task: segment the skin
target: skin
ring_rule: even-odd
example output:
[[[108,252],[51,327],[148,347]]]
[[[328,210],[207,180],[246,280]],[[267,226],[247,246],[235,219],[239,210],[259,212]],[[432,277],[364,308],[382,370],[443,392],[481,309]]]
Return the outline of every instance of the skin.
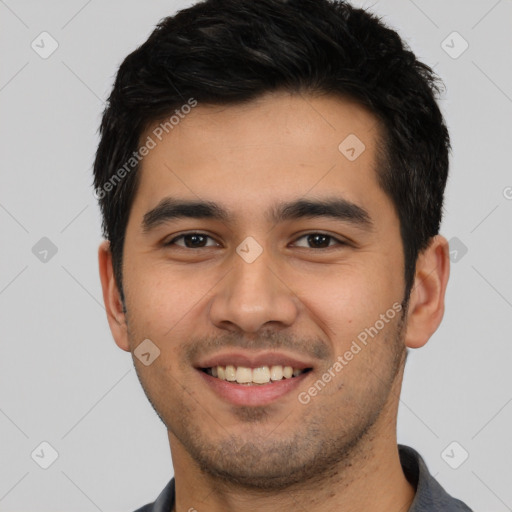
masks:
[[[438,234],[419,257],[408,309],[387,322],[374,338],[307,404],[299,403],[298,394],[306,391],[347,351],[360,332],[374,324],[394,303],[404,303],[404,260],[398,218],[392,202],[376,182],[378,124],[373,115],[355,103],[330,96],[318,97],[273,93],[241,106],[196,106],[143,160],[139,185],[129,218],[124,249],[123,286],[127,302],[124,314],[115,280],[108,242],[102,243],[99,250],[100,273],[109,324],[117,346],[130,353],[147,338],[160,349],[160,356],[147,367],[133,356],[138,377],[152,405],[167,427],[178,494],[175,510],[246,511],[310,510],[383,511],[408,510],[415,492],[402,473],[397,450],[396,421],[406,348],[423,347],[442,321],[449,270],[448,241]],[[276,349],[311,363],[312,369],[294,390],[265,406],[235,405],[217,395],[194,366],[199,355],[213,354],[232,346],[253,353]],[[343,197],[365,209],[373,221],[370,231],[347,221],[323,217],[271,222],[264,216],[272,205],[303,198]],[[229,222],[210,219],[177,219],[165,221],[146,233],[141,225],[145,214],[166,197],[216,202],[233,214]],[[356,134],[367,148],[355,161],[349,161],[337,147],[350,134]],[[234,250],[250,235],[264,250],[256,260],[249,264]],[[186,248],[184,238],[167,247],[162,244],[190,231],[206,234],[202,247]],[[332,236],[319,248],[304,235],[322,233]]]

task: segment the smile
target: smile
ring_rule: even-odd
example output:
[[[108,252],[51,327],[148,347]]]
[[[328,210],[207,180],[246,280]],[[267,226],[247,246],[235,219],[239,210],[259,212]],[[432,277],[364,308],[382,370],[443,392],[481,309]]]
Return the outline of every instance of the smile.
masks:
[[[224,366],[220,365],[202,369],[202,371],[213,377],[224,381],[233,382],[243,385],[263,385],[288,379],[292,379],[310,371],[312,368],[293,368],[292,366],[284,365],[261,366],[252,368],[244,366],[237,366],[231,364]]]

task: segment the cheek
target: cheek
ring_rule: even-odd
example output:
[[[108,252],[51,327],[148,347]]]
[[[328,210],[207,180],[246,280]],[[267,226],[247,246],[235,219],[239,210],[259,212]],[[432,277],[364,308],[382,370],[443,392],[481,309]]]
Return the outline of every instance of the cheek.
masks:
[[[402,294],[400,269],[392,268],[376,255],[368,254],[355,263],[332,266],[323,272],[302,272],[288,275],[287,282],[294,283],[291,288],[302,301],[306,309],[305,314],[311,317],[323,327],[327,335],[335,344],[334,348],[337,353],[344,351],[359,334],[372,326],[396,303],[401,304]]]
[[[215,279],[207,273],[196,271],[192,272],[184,267],[180,269],[172,269],[164,263],[146,264],[141,261],[139,265],[133,265],[126,273],[127,277],[125,287],[127,304],[131,317],[137,325],[137,329],[151,334],[157,338],[163,339],[168,337],[175,329],[188,322],[195,316],[209,296],[208,292],[215,284]]]

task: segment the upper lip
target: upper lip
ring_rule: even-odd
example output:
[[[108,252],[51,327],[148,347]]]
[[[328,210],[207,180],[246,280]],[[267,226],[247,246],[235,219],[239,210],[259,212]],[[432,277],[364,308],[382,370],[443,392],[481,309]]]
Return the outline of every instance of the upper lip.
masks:
[[[231,365],[252,368],[277,365],[290,366],[295,369],[304,369],[314,367],[311,363],[285,353],[276,351],[261,352],[255,353],[239,351],[218,353],[204,358],[195,365],[198,368],[209,368],[217,366],[224,366]]]

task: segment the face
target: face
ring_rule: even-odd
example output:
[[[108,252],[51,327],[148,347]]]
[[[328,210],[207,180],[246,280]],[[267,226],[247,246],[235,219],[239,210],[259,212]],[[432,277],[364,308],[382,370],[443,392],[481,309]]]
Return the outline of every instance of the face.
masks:
[[[321,474],[350,457],[367,436],[395,412],[404,353],[403,322],[404,260],[397,213],[376,180],[378,126],[375,118],[358,105],[333,97],[310,97],[275,92],[243,106],[207,106],[199,104],[160,141],[148,130],[141,140],[150,135],[158,143],[143,160],[139,184],[127,227],[124,250],[123,283],[126,300],[126,338],[116,337],[119,345],[132,351],[147,338],[161,353],[147,366],[134,355],[137,373],[147,396],[168,429],[173,456],[178,453],[211,474],[251,487],[280,488]]]

